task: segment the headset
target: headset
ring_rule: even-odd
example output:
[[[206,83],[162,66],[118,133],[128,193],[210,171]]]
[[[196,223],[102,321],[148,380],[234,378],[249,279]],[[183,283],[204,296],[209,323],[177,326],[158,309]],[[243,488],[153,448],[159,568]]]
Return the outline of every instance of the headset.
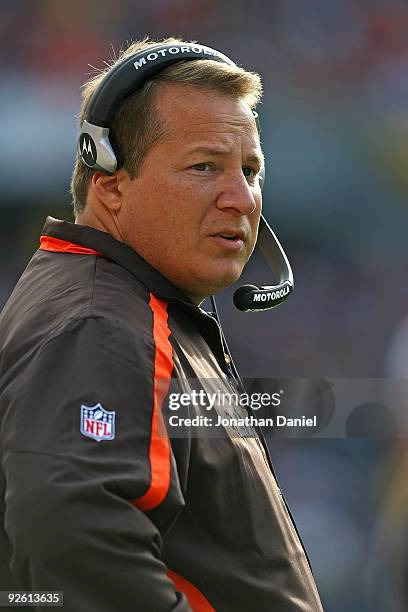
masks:
[[[234,62],[225,55],[209,47],[194,43],[157,43],[124,59],[111,69],[94,92],[89,103],[81,129],[78,141],[78,152],[84,164],[89,167],[107,174],[112,174],[121,167],[123,160],[121,153],[110,132],[115,114],[123,101],[164,68],[178,62],[204,59],[216,61],[235,66]],[[263,216],[261,215],[257,244],[277,279],[279,284],[265,286],[243,285],[235,291],[233,298],[235,306],[242,311],[262,311],[276,307],[288,298],[294,288],[293,275],[290,264],[282,247],[273,231]],[[257,113],[253,111],[259,133],[260,127]],[[264,179],[264,169],[260,175],[260,184],[262,189]]]

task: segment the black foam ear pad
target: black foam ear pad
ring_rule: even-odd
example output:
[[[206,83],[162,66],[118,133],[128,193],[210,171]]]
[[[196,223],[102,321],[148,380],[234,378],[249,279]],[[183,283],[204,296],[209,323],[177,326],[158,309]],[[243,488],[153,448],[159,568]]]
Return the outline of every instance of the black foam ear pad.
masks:
[[[116,169],[120,169],[123,165],[124,162],[124,158],[114,132],[110,130],[109,136],[109,140],[113,150],[116,160],[117,164]]]

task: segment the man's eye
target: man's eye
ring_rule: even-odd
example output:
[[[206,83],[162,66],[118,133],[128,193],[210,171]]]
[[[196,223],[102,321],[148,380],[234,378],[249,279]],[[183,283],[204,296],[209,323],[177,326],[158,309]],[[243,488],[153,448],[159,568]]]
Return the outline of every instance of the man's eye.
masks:
[[[243,167],[242,170],[245,177],[254,177],[257,173],[253,168],[247,167]]]
[[[194,164],[192,167],[197,170],[200,171],[205,171],[210,168],[210,164],[203,162],[202,163]]]

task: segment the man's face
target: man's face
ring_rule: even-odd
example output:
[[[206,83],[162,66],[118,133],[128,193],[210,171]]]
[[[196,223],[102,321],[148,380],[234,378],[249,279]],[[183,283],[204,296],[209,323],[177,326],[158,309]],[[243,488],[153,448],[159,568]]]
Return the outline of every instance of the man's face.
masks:
[[[192,87],[177,85],[164,85],[158,94],[157,111],[167,127],[165,136],[146,155],[139,177],[125,183],[122,204],[118,217],[123,240],[143,257],[196,303],[228,286],[238,279],[255,246],[261,208],[261,194],[257,175],[262,165],[262,154],[255,122],[250,109],[245,102]]]

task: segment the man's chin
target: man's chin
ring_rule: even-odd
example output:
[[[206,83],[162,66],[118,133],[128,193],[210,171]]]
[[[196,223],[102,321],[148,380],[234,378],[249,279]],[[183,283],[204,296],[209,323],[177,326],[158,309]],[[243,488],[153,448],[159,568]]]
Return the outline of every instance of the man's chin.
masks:
[[[230,286],[240,278],[242,271],[242,267],[238,267],[234,270],[227,270],[222,274],[218,271],[217,275],[203,279],[200,285],[200,291],[203,296],[205,292],[205,297],[218,294]]]
[[[222,261],[217,263],[213,262],[212,265],[205,268],[201,261],[197,266],[183,269],[183,277],[179,278],[174,278],[167,277],[180,289],[196,304],[201,302],[209,296],[218,294],[238,280],[240,278],[244,265],[240,262]]]

